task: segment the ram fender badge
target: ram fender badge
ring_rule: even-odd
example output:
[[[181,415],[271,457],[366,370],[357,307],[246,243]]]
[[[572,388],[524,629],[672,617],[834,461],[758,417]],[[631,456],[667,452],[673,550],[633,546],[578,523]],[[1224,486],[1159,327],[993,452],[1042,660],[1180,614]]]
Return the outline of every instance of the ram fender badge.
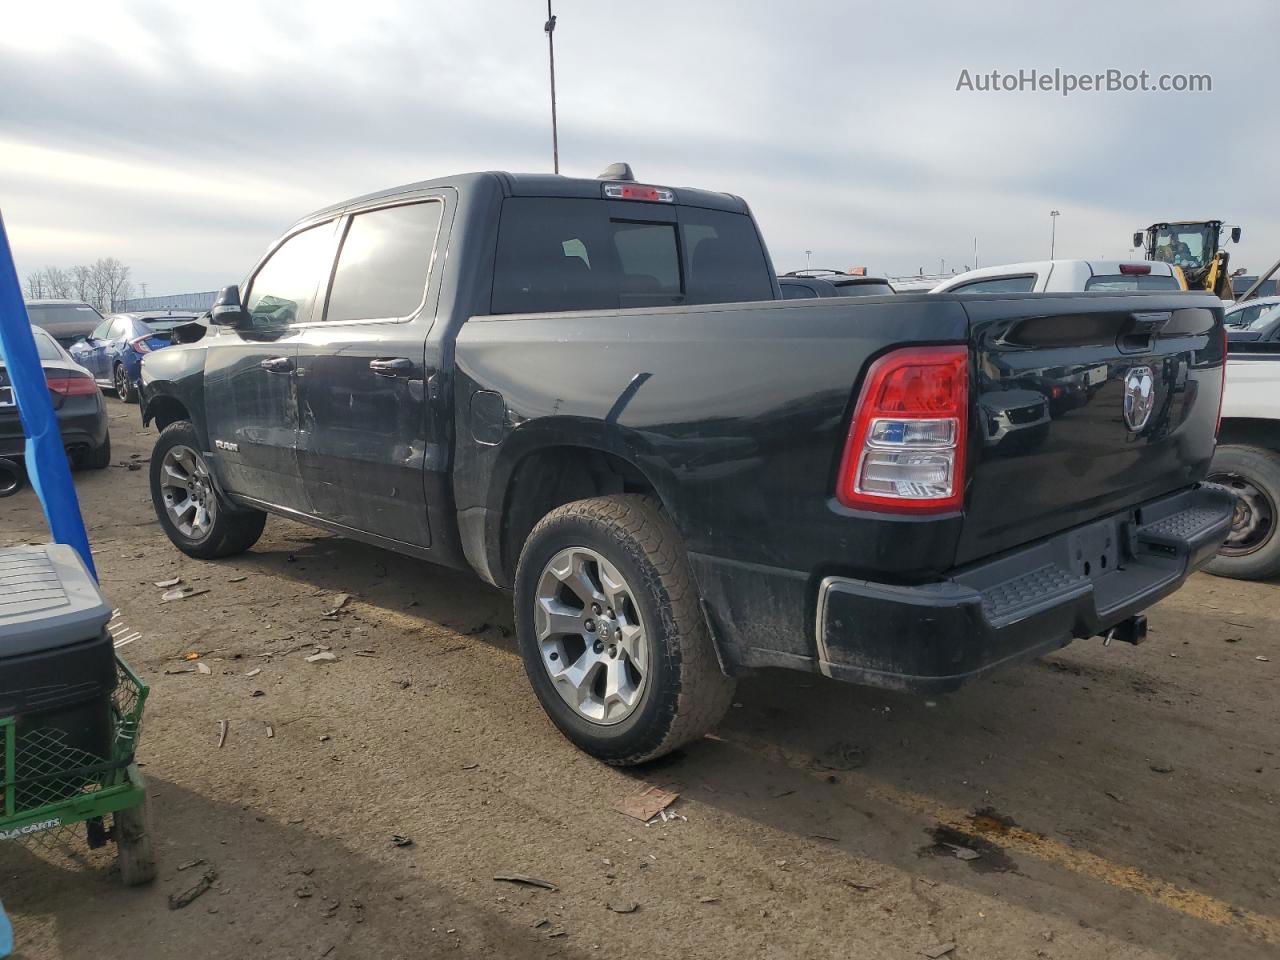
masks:
[[[214,444],[217,449],[224,450],[230,452],[238,452],[239,448],[237,443],[221,440],[215,440]]]

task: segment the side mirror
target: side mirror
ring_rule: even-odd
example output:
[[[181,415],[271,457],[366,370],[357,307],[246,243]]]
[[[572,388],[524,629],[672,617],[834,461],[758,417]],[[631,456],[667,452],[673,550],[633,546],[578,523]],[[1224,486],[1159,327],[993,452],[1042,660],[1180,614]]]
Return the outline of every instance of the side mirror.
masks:
[[[1241,227],[1235,226],[1231,228],[1230,236],[1232,243],[1239,243],[1241,239],[1242,233]]]
[[[237,284],[221,289],[211,310],[210,321],[213,325],[229,326],[235,329],[243,329],[251,326],[251,317],[242,307],[239,289]]]
[[[1144,232],[1135,232],[1133,235],[1133,241],[1132,246],[1135,248],[1144,248]]]

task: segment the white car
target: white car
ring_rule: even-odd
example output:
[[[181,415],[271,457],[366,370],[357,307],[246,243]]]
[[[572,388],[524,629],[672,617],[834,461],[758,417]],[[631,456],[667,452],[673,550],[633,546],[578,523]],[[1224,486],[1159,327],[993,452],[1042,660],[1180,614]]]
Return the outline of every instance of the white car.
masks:
[[[1233,344],[1228,357],[1217,450],[1210,471],[1209,480],[1231,487],[1238,496],[1232,529],[1218,555],[1204,567],[1209,573],[1242,579],[1266,579],[1280,574],[1280,534],[1276,529],[1280,514],[1280,350],[1275,344]]]
[[[1224,322],[1229,329],[1242,330],[1258,329],[1255,324],[1268,318],[1274,318],[1273,313],[1280,304],[1280,296],[1253,298],[1245,302],[1237,302],[1227,308],[1224,315]]]
[[[931,293],[948,292],[970,294],[1001,293],[1111,291],[1127,292],[1138,290],[1186,290],[1181,274],[1169,264],[1160,262],[1068,259],[1058,259],[1001,265],[973,270],[952,277],[933,287]]]

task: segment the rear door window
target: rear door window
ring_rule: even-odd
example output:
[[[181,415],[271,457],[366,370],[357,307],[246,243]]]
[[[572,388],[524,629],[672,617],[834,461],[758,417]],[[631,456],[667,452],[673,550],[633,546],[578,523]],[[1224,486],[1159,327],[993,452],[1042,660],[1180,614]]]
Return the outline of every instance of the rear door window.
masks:
[[[358,213],[351,217],[339,253],[325,316],[328,321],[406,318],[416,313],[423,303],[443,209],[440,201],[425,201]]]

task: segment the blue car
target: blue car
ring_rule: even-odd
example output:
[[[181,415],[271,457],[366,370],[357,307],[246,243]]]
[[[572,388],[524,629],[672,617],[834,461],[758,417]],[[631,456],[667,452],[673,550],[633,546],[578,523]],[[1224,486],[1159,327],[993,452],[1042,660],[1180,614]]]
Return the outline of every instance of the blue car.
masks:
[[[164,312],[117,313],[104,319],[93,331],[70,347],[69,352],[76,361],[89,370],[98,384],[115,392],[119,399],[127,403],[137,402],[139,394],[139,384],[142,358],[145,354],[171,345],[170,334],[174,327],[197,319],[196,314]]]

